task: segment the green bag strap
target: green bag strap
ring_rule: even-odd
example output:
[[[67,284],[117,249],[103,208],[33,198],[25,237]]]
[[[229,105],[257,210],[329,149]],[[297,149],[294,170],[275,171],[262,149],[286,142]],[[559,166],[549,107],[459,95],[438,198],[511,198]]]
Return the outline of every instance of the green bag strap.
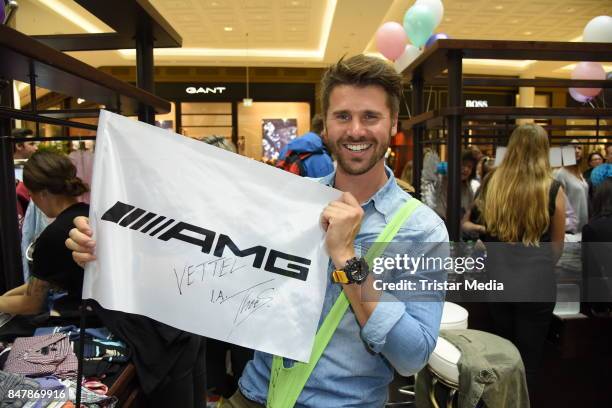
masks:
[[[267,408],[292,408],[295,404],[307,381],[349,306],[349,302],[343,290],[324,320],[316,335],[309,363],[295,362],[291,368],[284,368],[282,357],[274,356],[271,369],[267,403]],[[399,209],[377,238],[375,242],[366,253],[365,258],[368,264],[372,265],[374,259],[380,256],[388,244],[395,236],[403,224],[422,203],[415,198],[411,198]]]

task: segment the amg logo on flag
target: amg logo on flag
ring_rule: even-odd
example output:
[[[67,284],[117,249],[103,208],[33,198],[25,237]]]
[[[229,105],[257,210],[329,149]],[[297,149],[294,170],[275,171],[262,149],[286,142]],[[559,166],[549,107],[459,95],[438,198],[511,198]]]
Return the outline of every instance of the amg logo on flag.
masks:
[[[200,247],[203,253],[212,254],[217,257],[223,257],[226,247],[236,256],[243,257],[254,255],[252,266],[259,269],[264,265],[263,270],[300,280],[306,281],[311,260],[272,249],[268,251],[266,247],[260,245],[240,250],[228,235],[220,233],[180,221],[172,225],[176,220],[167,218],[119,201],[105,212],[101,219],[105,221],[113,222],[120,226],[146,233],[163,241],[175,239]],[[278,259],[287,261],[284,269],[276,265]],[[194,233],[200,237],[183,234],[183,230]],[[219,235],[213,250],[213,244],[217,235]]]

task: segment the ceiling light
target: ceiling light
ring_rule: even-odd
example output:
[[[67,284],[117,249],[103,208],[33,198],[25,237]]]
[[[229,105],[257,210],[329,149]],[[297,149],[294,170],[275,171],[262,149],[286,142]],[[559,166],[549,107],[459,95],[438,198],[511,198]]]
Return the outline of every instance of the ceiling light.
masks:
[[[447,22],[451,22],[452,20],[452,19],[447,17],[448,18],[443,19]]]
[[[86,101],[84,100],[86,99],[81,98],[77,98],[77,104],[81,104]]]
[[[73,10],[69,7],[57,0],[38,0],[38,2],[52,10],[56,13],[80,27],[88,33],[102,33],[105,31],[96,25],[91,23],[86,19],[82,17],[79,13]]]
[[[473,66],[481,65],[482,66],[492,66],[509,68],[520,69],[524,69],[537,61],[533,60],[508,60],[486,59],[473,59],[463,58],[463,64]]]
[[[320,36],[318,48],[314,49],[267,49],[261,48],[248,50],[249,57],[270,58],[312,59],[321,61],[324,57],[325,53],[327,47],[333,20],[338,0],[327,0],[320,32]],[[154,56],[159,57],[229,57],[244,58],[246,55],[246,49],[228,48],[197,48],[183,47],[181,48],[158,48],[154,49]],[[134,49],[120,49],[118,51],[123,58],[136,59],[136,53]]]
[[[224,31],[229,32],[233,31],[233,27],[227,26],[225,28],[224,26]]]
[[[568,8],[567,11],[569,13],[573,12],[576,10],[573,8]]]
[[[294,1],[291,2],[292,7],[293,6],[297,6],[299,5],[299,1],[294,0]]]
[[[213,2],[212,1],[211,6],[215,7],[219,4],[217,2]]]
[[[297,30],[296,27],[291,27],[290,31],[291,30],[292,31],[296,31]]]
[[[530,31],[525,31],[523,34],[528,36],[534,34]]]
[[[513,24],[516,24],[520,21],[517,19],[513,19],[515,20],[511,20],[512,25]]]
[[[251,107],[253,104],[253,99],[251,98],[243,98],[243,105],[246,107]]]
[[[503,6],[502,5],[499,5],[495,6],[495,9],[498,10],[502,10],[503,8]]]

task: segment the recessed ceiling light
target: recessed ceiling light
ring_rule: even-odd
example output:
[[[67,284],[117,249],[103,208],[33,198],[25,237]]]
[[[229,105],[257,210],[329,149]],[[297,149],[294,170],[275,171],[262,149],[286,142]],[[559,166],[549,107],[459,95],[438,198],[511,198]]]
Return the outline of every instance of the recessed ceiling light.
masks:
[[[520,21],[517,19],[513,19],[515,20],[511,20],[512,25],[513,24],[516,24]]]
[[[504,7],[502,5],[498,5],[494,7],[496,10],[502,10]]]
[[[448,17],[444,19],[446,22],[451,22],[452,21],[450,17],[449,19]]]
[[[226,26],[225,28],[224,26],[224,31],[229,32],[233,31],[233,27]]]
[[[293,1],[291,1],[291,5],[293,6],[297,6],[299,5],[299,1],[295,0]]]
[[[296,27],[291,27],[290,30],[292,31],[296,31]]]
[[[215,7],[219,5],[218,4],[217,2],[213,2],[212,1],[211,6]]]
[[[523,34],[528,36],[534,34],[530,31],[525,31]]]
[[[570,13],[575,11],[575,9],[573,8],[568,8],[567,11],[568,12]]]

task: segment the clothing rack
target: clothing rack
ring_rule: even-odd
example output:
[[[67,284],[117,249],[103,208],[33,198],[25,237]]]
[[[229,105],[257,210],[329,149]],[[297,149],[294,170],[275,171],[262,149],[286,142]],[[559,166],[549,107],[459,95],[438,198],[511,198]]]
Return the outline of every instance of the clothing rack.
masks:
[[[0,202],[4,203],[0,208],[0,291],[4,292],[19,285],[23,282],[19,233],[17,221],[14,166],[13,161],[13,143],[22,141],[95,140],[95,136],[74,136],[40,137],[39,124],[43,123],[96,131],[96,126],[68,120],[72,118],[97,116],[99,111],[90,109],[65,109],[54,111],[37,109],[35,89],[41,87],[73,97],[79,97],[103,106],[108,110],[128,116],[138,115],[140,120],[153,124],[155,113],[164,114],[170,112],[170,103],[153,95],[153,32],[161,26],[155,22],[163,21],[167,30],[169,25],[145,0],[134,1],[121,1],[121,7],[134,6],[134,13],[138,12],[138,21],[150,19],[155,23],[138,25],[139,34],[127,39],[137,50],[138,82],[145,90],[119,80],[11,28],[0,25],[0,84]],[[13,80],[29,83],[31,91],[30,110],[13,108]],[[86,310],[86,305],[84,301],[80,309],[80,347],[78,362],[76,407],[80,406]],[[36,138],[20,138],[9,136],[15,119],[35,122],[37,127]],[[179,46],[182,40],[176,35],[168,46]],[[88,41],[82,35],[77,42]],[[115,17],[123,14],[113,10]],[[97,2],[91,2],[88,7],[94,7]],[[53,42],[52,37],[46,40]]]

